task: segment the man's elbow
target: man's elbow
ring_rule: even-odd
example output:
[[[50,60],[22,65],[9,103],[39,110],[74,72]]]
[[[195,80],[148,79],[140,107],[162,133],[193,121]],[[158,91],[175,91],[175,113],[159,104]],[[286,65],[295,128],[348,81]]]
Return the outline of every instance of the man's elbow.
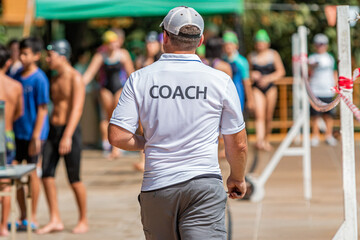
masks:
[[[127,150],[130,137],[128,133],[120,127],[117,126],[112,124],[109,124],[108,131],[108,138],[109,142],[111,145],[121,149]]]
[[[116,140],[116,130],[112,124],[109,124],[108,129],[108,140],[111,145],[115,146],[117,141]]]
[[[237,147],[238,151],[247,153],[248,149],[248,145],[247,142],[241,142],[237,144]]]

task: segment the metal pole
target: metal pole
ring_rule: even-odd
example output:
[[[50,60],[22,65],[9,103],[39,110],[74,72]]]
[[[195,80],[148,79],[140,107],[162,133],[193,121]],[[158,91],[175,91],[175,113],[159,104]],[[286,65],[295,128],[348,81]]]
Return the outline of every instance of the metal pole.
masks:
[[[24,23],[23,36],[25,38],[30,36],[32,21],[33,21],[34,9],[34,0],[27,0],[27,7],[24,19]]]
[[[292,67],[293,75],[293,119],[295,120],[299,115],[300,109],[299,98],[299,94],[300,74],[300,68],[299,64],[300,58],[300,51],[299,47],[300,45],[300,41],[298,33],[294,33],[292,36],[292,63],[293,69]]]
[[[303,160],[303,171],[304,191],[304,195],[305,199],[310,200],[312,196],[311,175],[311,159],[310,136],[310,122],[309,107],[310,107],[308,98],[307,94],[305,90],[305,84],[303,81],[302,85],[302,89],[301,93],[302,99],[302,114],[304,114],[304,119],[302,131],[303,131],[303,147],[304,151]],[[307,52],[308,47],[307,46],[307,28],[304,26],[300,26],[298,29],[300,40],[300,62],[303,75],[308,73]]]
[[[343,101],[341,101],[340,106],[341,131],[342,137],[342,150],[343,172],[344,203],[345,221],[336,234],[334,239],[354,240],[358,238],[357,227],[357,214],[356,191],[355,164],[354,141],[354,133],[353,114]],[[337,35],[339,67],[339,76],[343,76],[347,78],[352,78],[351,73],[350,30],[348,19],[349,19],[349,6],[337,6]],[[343,89],[342,92],[352,103],[352,89]]]
[[[301,110],[300,109],[300,85],[301,81],[300,68],[300,43],[299,34],[295,32],[292,36],[292,60],[293,82],[292,88],[293,94],[293,121],[295,121],[299,116]],[[297,145],[301,143],[301,139],[300,130],[298,134],[295,138],[294,141]]]

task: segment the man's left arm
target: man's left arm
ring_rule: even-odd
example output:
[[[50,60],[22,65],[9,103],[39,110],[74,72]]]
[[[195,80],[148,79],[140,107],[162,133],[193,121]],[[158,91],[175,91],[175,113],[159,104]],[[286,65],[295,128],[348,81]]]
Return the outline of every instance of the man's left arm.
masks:
[[[121,149],[130,151],[134,151],[143,150],[146,141],[144,137],[136,134],[136,131],[139,125],[139,108],[136,100],[134,86],[134,80],[132,75],[126,82],[121,95],[118,103],[112,115],[108,129],[108,137],[110,144]]]
[[[48,112],[47,103],[48,105],[49,99],[49,88],[48,79],[45,77],[41,78],[41,76],[36,83],[35,87],[34,85],[35,91],[36,100],[37,108],[37,114],[34,127],[33,130],[31,139],[29,145],[28,152],[30,156],[35,156],[39,154],[40,154],[41,148],[41,135]]]
[[[33,131],[31,140],[30,140],[28,152],[30,156],[35,156],[41,153],[41,134],[44,123],[47,116],[48,111],[47,104],[41,104],[37,106],[37,114],[35,124]]]
[[[72,82],[72,96],[71,109],[67,124],[62,137],[60,141],[59,148],[59,155],[65,155],[71,151],[72,141],[72,137],[79,122],[82,114],[85,98],[85,86],[79,73],[76,72],[73,77]]]

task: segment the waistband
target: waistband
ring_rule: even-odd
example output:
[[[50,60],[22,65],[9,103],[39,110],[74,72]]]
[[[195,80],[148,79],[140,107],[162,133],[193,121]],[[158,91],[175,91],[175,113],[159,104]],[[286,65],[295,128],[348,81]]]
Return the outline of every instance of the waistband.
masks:
[[[213,178],[218,179],[222,181],[222,176],[217,174],[201,174],[203,175],[199,175],[192,178],[188,180],[178,183],[161,188],[148,191],[142,191],[140,192],[145,193],[152,192],[162,190],[167,188],[176,186],[184,183],[189,182],[193,180],[207,178]]]

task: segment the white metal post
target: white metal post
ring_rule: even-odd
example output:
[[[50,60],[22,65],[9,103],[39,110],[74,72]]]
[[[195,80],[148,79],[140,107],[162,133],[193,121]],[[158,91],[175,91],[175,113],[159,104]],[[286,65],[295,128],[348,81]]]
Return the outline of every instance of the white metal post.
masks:
[[[300,107],[301,100],[300,87],[301,80],[300,61],[300,41],[299,34],[295,32],[292,36],[292,60],[293,82],[292,86],[293,98],[293,121],[298,118],[301,110]],[[301,139],[300,130],[294,141],[297,145],[301,143]]]
[[[356,191],[355,164],[354,141],[354,133],[353,114],[343,101],[341,101],[340,106],[341,131],[342,137],[342,151],[343,173],[344,203],[344,215],[345,221],[334,237],[334,239],[355,240],[358,238],[357,227],[357,214]],[[349,23],[349,6],[337,6],[337,36],[339,67],[339,75],[348,78],[352,78],[351,69],[350,28]],[[352,89],[343,89],[342,92],[352,103]]]
[[[305,116],[302,129],[303,133],[303,147],[304,151],[303,160],[303,173],[304,191],[304,195],[305,199],[310,200],[312,196],[311,181],[311,159],[310,136],[310,122],[309,107],[310,107],[308,98],[307,94],[305,90],[305,85],[302,81],[302,89],[301,93],[302,99],[302,113]],[[303,74],[308,74],[307,55],[308,51],[307,42],[307,29],[305,26],[301,26],[298,28],[298,32],[300,39],[300,61]],[[303,78],[307,79],[307,77],[303,76]]]

